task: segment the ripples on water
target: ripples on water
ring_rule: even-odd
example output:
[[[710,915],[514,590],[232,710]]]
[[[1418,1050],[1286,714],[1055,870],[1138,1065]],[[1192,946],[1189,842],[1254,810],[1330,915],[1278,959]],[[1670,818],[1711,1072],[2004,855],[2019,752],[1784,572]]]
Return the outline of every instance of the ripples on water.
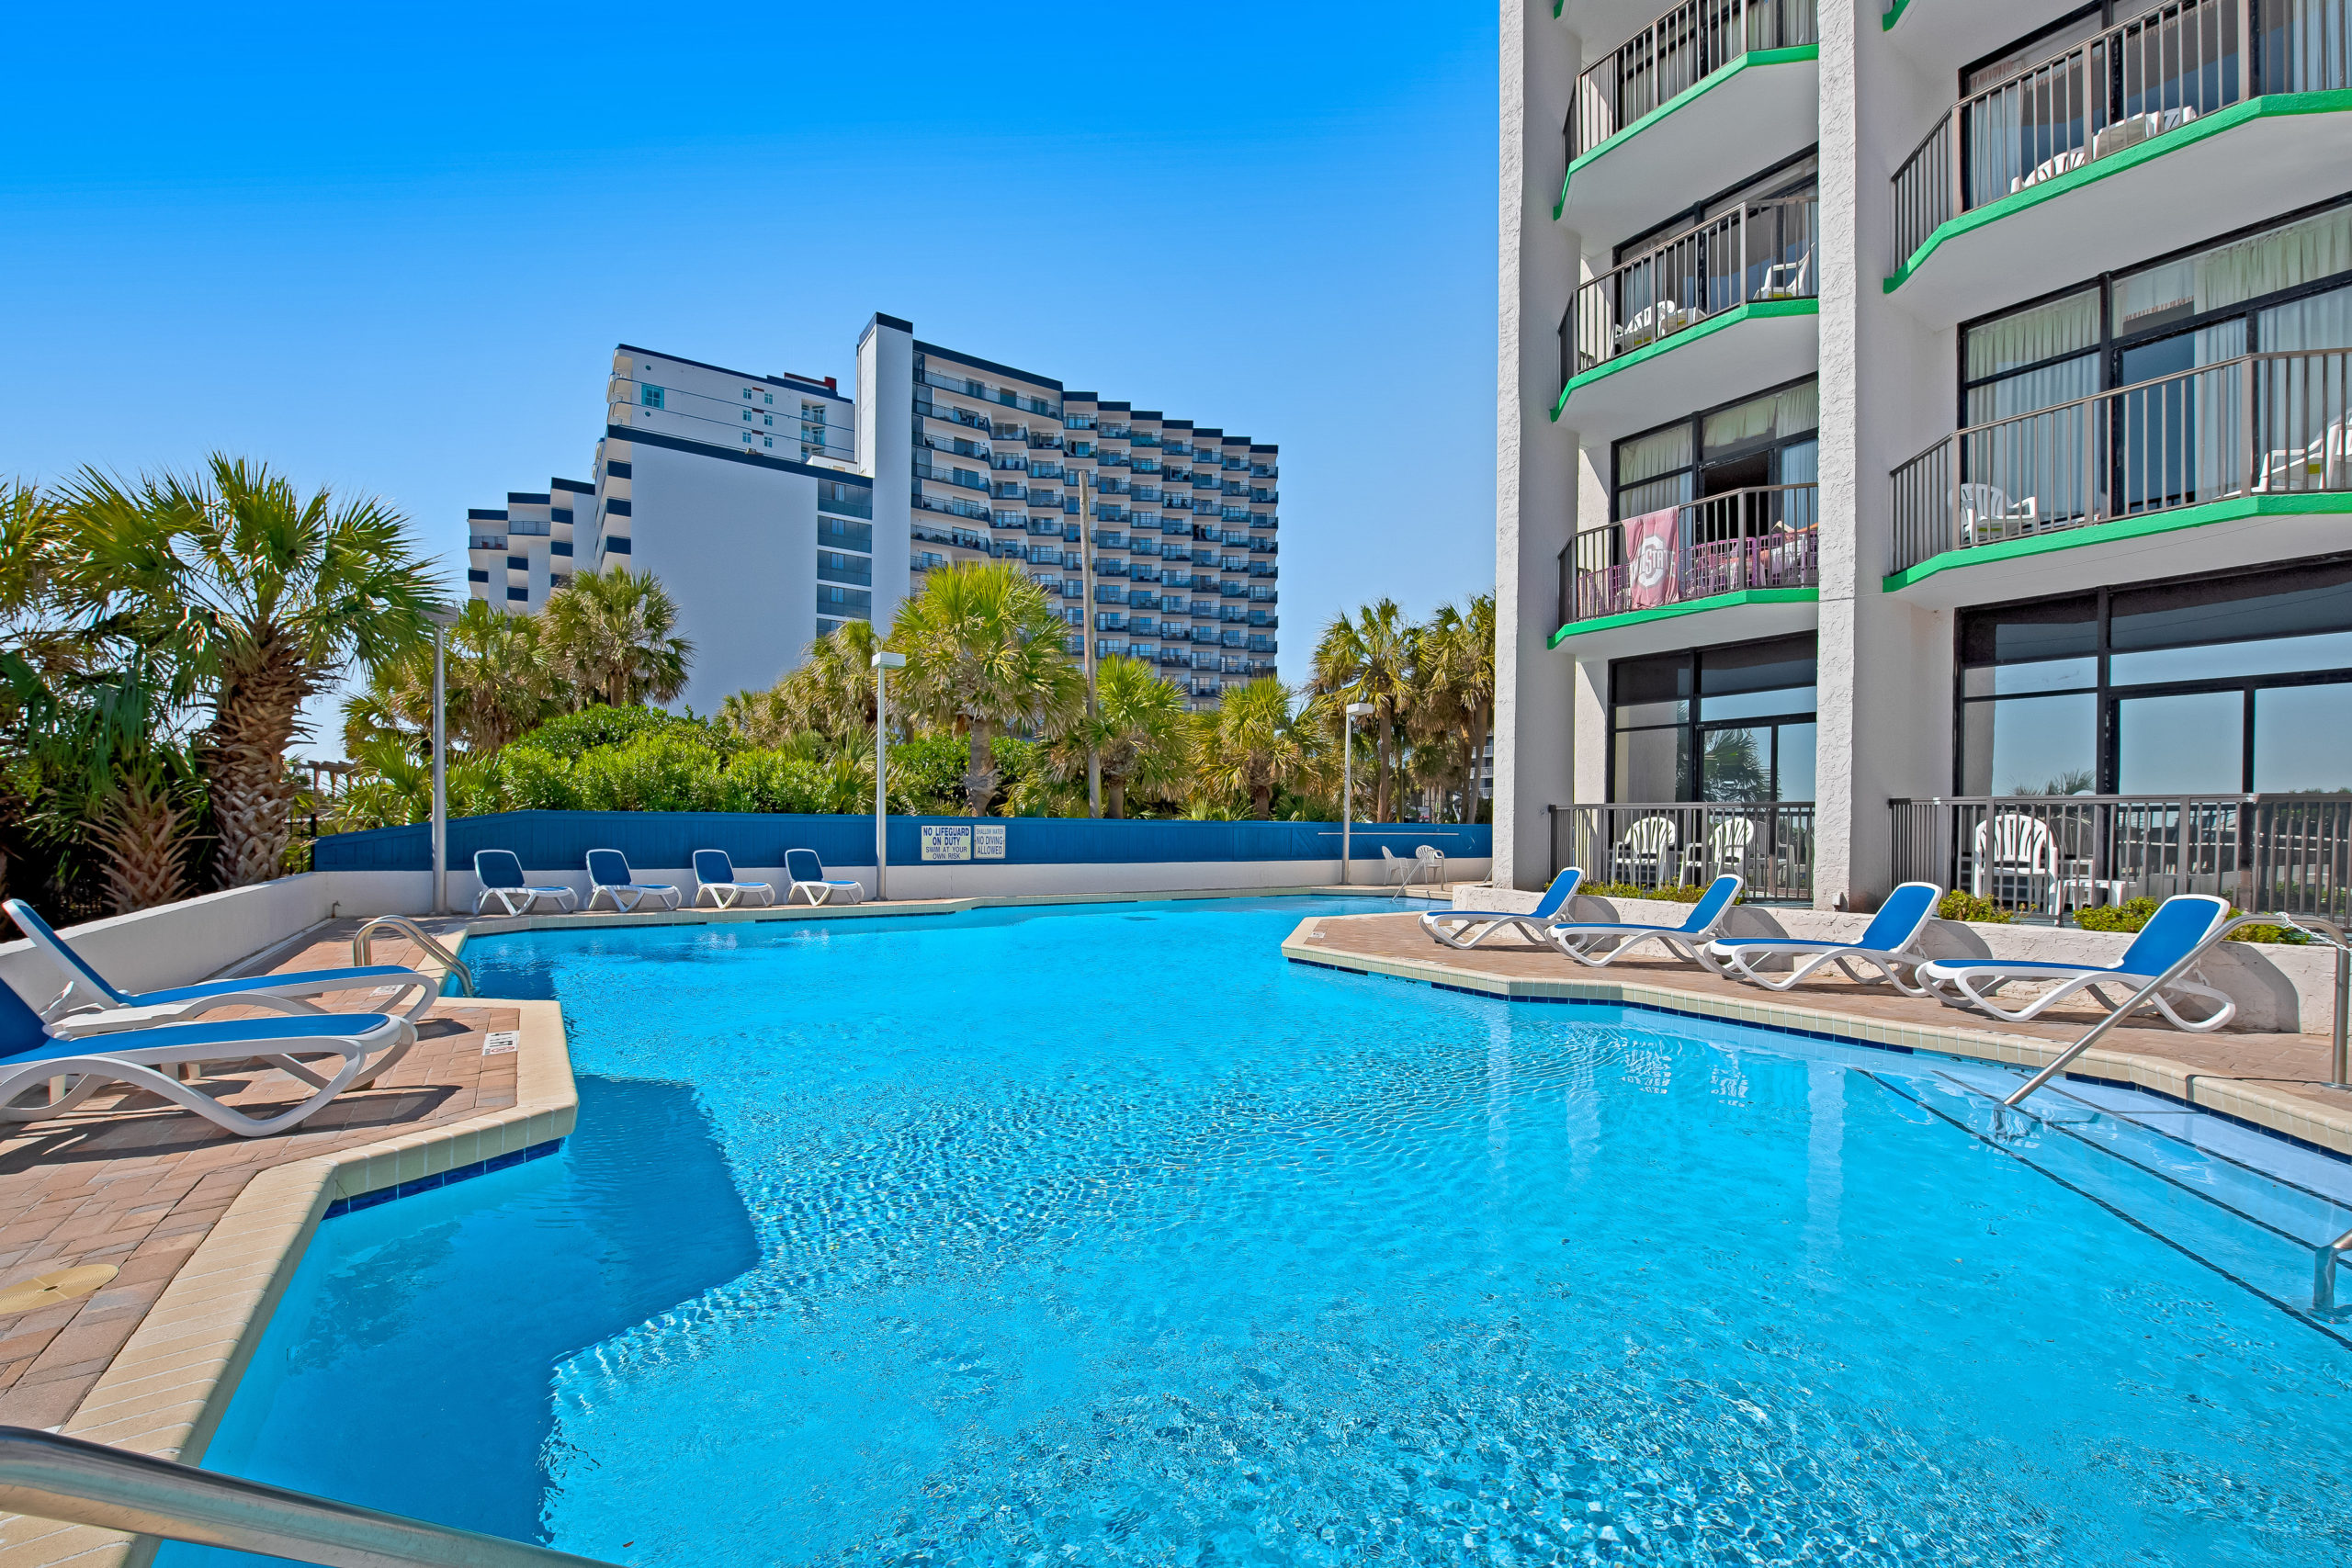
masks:
[[[2352,1544],[2346,1355],[2331,1342],[1859,1074],[1757,1033],[1713,1043],[1673,1021],[1500,1003],[1283,964],[1273,950],[1303,908],[1275,903],[1097,911],[761,931],[740,926],[491,940],[468,952],[489,994],[560,996],[583,1084],[582,1129],[567,1156],[328,1224],[212,1457],[222,1467],[514,1534],[630,1563],[2342,1563]],[[1879,1074],[1917,1070],[1903,1058],[1858,1053]],[[334,1416],[367,1440],[320,1442]]]

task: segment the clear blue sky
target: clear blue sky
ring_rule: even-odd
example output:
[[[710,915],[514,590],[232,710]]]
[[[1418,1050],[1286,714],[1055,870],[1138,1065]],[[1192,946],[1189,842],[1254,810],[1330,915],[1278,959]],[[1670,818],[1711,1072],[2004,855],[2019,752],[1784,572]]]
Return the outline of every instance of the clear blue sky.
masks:
[[[1300,680],[1314,635],[1337,608],[1391,594],[1415,613],[1492,585],[1496,22],[1492,10],[1394,5],[918,5],[729,7],[638,6],[29,6],[11,19],[11,150],[0,163],[0,287],[17,370],[0,382],[0,473],[53,481],[85,464],[125,470],[190,464],[212,448],[261,457],[300,480],[389,497],[462,584],[465,510],[587,471],[613,344],[626,341],[749,370],[854,377],[855,334],[876,310],[913,320],[920,336],[1283,446],[1283,674]]]

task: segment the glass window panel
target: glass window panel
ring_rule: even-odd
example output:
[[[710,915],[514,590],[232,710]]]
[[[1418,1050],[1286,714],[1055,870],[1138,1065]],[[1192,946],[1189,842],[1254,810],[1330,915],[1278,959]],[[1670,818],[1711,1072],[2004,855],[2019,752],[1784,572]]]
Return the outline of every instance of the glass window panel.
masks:
[[[1969,666],[2043,660],[2093,655],[2098,651],[2097,597],[2086,594],[2078,598],[1963,614],[1962,627],[1962,660]]]
[[[2075,794],[2092,787],[2096,778],[2098,704],[2094,694],[1969,703],[1963,705],[1962,793],[1967,795]]]
[[[1618,482],[1622,488],[1690,467],[1692,461],[1690,427],[1685,423],[1619,443],[1616,451]]]
[[[2256,320],[2256,345],[2261,352],[2352,349],[2352,288],[2335,289],[2260,312]]]
[[[2196,261],[2189,259],[2161,265],[2120,280],[2113,288],[2112,312],[2116,335],[2124,336],[2188,320],[2196,310]]]
[[[1616,739],[1612,800],[1633,802],[1671,802],[1688,798],[1689,739],[1691,732],[1686,727],[1621,733]]]
[[[1691,692],[1691,663],[1687,653],[1662,657],[1619,660],[1611,666],[1612,702],[1620,705],[1686,699]]]
[[[2337,567],[2190,582],[2114,593],[2109,643],[2119,652],[2227,641],[2294,637],[2318,632],[2352,629],[2352,567]]]
[[[2197,257],[2196,308],[2200,312],[2223,309],[2247,300],[2352,271],[2352,207],[2322,214],[2248,239],[2214,248]]]
[[[1971,381],[2044,361],[2096,349],[2099,339],[2098,292],[2094,288],[2055,301],[2030,308],[1966,331],[1962,374]]]
[[[1968,697],[2004,696],[2093,688],[2097,683],[2097,660],[2093,657],[2016,664],[2006,664],[1967,669],[1963,675],[1963,694]]]
[[[1704,650],[1700,689],[1711,697],[1735,693],[1814,685],[1815,677],[1815,640],[1812,633],[1762,643]]]
[[[2256,694],[2253,789],[2266,792],[2352,792],[2352,683],[2266,689]]]
[[[1721,695],[1707,695],[1702,708],[1702,717],[1709,722],[1786,715],[1809,715],[1817,711],[1816,688],[1810,685]]]
[[[1693,499],[1694,474],[1687,470],[1679,474],[1641,484],[1623,486],[1618,492],[1616,514],[1618,520],[1631,519],[1669,506],[1679,506]]]
[[[1701,774],[1702,798],[1711,801],[1755,801],[1771,798],[1771,731],[1770,726],[1735,728],[1712,728],[1702,731]]]
[[[1761,397],[1706,417],[1702,425],[1702,456],[1711,461],[1736,451],[1814,431],[1818,427],[1818,383],[1810,382]]]
[[[1973,426],[2054,407],[2093,395],[2100,389],[2099,359],[2094,353],[1969,389],[1967,395],[1967,423]]]
[[[1779,454],[1780,473],[1777,482],[1786,485],[1813,484],[1818,482],[1818,441],[1806,441],[1783,447]]]
[[[1776,781],[1776,798],[1785,801],[1807,801],[1815,799],[1817,727],[1809,723],[1779,726]]]
[[[2122,794],[2162,795],[2233,793],[2243,788],[2244,694],[2235,691],[2130,699],[2118,703],[2118,787]]]
[[[1687,723],[1690,717],[1690,705],[1687,700],[1623,705],[1612,708],[1612,727],[1621,729]]]
[[[2120,654],[2111,660],[2110,682],[2121,685],[2311,672],[2352,669],[2352,634],[2342,632]]]

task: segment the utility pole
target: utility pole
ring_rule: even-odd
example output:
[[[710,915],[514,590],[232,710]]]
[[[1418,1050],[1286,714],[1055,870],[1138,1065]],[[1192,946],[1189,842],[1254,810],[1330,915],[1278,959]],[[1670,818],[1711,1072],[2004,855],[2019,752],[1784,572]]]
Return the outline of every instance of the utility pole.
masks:
[[[1086,472],[1073,468],[1069,469],[1077,482],[1080,520],[1082,578],[1085,608],[1081,625],[1083,667],[1087,691],[1089,817],[1095,819],[1102,817],[1100,759],[1095,732],[1098,711],[1094,625],[1095,574],[1093,560],[1093,532]],[[1070,462],[1065,450],[1065,465]]]

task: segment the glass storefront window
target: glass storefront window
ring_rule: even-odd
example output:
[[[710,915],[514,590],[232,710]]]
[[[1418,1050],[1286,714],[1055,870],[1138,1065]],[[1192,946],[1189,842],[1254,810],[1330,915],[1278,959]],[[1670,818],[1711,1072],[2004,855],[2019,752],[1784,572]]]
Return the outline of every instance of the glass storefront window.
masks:
[[[2256,737],[2253,789],[2263,792],[2288,793],[2303,792],[2352,793],[2352,682],[2263,689],[2256,694]]]
[[[1809,636],[1622,661],[1611,666],[1612,801],[1625,802],[1810,800],[1815,775],[1815,638]]]
[[[2121,699],[2117,705],[2117,793],[2129,795],[2218,794],[2242,790],[2245,698],[2239,692],[2226,691]]]
[[[2093,693],[1964,704],[1960,793],[1970,795],[2073,794],[2092,791],[2096,782],[2098,696]]]

